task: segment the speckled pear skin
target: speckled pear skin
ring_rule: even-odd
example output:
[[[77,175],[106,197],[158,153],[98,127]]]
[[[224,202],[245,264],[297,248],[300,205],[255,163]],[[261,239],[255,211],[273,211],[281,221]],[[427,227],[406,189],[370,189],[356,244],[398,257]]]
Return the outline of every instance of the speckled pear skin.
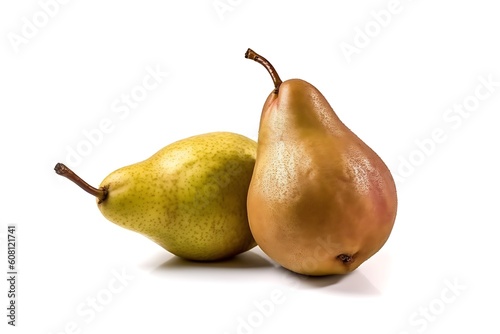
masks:
[[[254,237],[261,249],[282,266],[297,273],[316,276],[348,273],[356,269],[365,261],[379,251],[388,239],[395,221],[397,208],[397,197],[395,183],[388,168],[379,156],[341,121],[323,95],[311,84],[298,78],[282,82],[278,93],[272,92],[264,104],[259,130],[257,159],[248,195],[249,222]]]
[[[212,261],[228,258],[253,248],[256,244],[252,236],[248,223],[246,202],[248,190],[255,162],[256,150],[256,142],[242,135],[226,132],[215,132],[190,137],[168,145],[146,160],[114,171],[103,180],[100,186],[108,188],[108,198],[97,206],[105,217],[118,225],[146,236],[173,254],[186,259],[200,261]]]

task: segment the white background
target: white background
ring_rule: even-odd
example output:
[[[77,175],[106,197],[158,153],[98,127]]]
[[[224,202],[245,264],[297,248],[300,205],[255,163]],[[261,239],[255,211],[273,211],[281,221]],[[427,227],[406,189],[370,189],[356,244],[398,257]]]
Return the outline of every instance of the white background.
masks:
[[[18,327],[6,326],[7,287],[5,278],[0,285],[1,326],[11,333],[392,333],[497,333],[499,306],[498,241],[499,163],[500,56],[498,7],[491,1],[400,1],[390,19],[380,13],[378,24],[373,13],[392,8],[389,1],[307,1],[221,0],[231,8],[222,14],[215,9],[213,0],[195,1],[71,1],[59,5],[45,23],[40,2],[25,0],[0,4],[0,46],[1,174],[1,268],[6,276],[6,225],[18,224]],[[71,166],[93,186],[116,168],[145,159],[165,145],[188,136],[211,131],[235,131],[257,140],[260,111],[273,83],[263,68],[243,56],[249,46],[272,61],[283,79],[302,78],[317,86],[346,124],[379,154],[398,178],[399,210],[393,233],[384,248],[353,273],[342,277],[304,278],[277,267],[257,248],[227,263],[197,264],[181,261],[147,239],[108,222],[97,209],[93,198],[53,172],[55,162],[67,162],[68,149],[76,149],[103,120],[110,119],[112,129],[92,145],[80,162]],[[129,114],[115,113],[112,105],[141,85],[148,68],[169,73]],[[469,103],[466,118],[452,110]],[[349,43],[357,52],[347,57],[341,49]],[[96,311],[87,303],[94,298],[103,302]],[[440,133],[441,143],[429,143],[433,133]],[[496,82],[488,91],[479,78]],[[30,33],[27,20],[40,26]],[[358,32],[370,28],[368,38]],[[273,295],[276,303],[268,306]],[[124,282],[114,280],[120,274]]]

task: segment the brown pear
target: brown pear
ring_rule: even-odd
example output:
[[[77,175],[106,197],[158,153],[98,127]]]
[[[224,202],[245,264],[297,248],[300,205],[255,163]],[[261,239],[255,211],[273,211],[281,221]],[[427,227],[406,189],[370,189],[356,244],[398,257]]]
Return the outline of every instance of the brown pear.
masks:
[[[293,79],[282,82],[273,66],[263,57],[248,48],[245,57],[256,61],[265,67],[271,75],[275,86],[263,106],[258,137],[257,157],[247,199],[247,209],[251,231],[257,243],[264,252],[283,267],[300,274],[315,275],[345,274],[354,270],[381,249],[388,239],[394,225],[397,208],[397,197],[395,183],[389,170],[380,157],[342,122],[319,90],[305,80]]]

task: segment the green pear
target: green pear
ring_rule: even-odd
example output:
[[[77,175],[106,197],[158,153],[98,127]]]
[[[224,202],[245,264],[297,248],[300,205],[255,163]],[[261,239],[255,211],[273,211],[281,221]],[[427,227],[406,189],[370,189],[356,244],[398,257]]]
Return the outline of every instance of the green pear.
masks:
[[[249,229],[246,205],[247,193],[255,162],[256,142],[242,135],[226,132],[215,132],[189,137],[168,145],[146,160],[118,169],[107,176],[97,188],[90,186],[67,167],[59,162],[55,167],[56,173],[66,177],[74,182],[87,192],[95,196],[99,210],[110,221],[122,227],[139,233],[149,238],[173,254],[186,259],[200,261],[212,261],[228,258],[253,248],[256,244]]]
[[[344,274],[354,270],[380,250],[388,239],[395,221],[397,208],[397,197],[395,183],[389,170],[380,157],[342,122],[323,95],[311,84],[301,79],[292,79],[282,82],[273,66],[263,57],[249,49],[245,56],[263,65],[271,75],[275,86],[265,102],[262,112],[259,131],[256,163],[248,193],[248,206],[249,222],[254,238],[263,251],[284,267],[299,274],[316,275]]]

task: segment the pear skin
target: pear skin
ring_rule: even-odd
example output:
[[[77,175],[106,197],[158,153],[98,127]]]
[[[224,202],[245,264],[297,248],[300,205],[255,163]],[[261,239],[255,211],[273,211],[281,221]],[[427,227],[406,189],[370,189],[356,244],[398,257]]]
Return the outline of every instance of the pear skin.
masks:
[[[186,259],[200,261],[213,261],[228,258],[253,248],[256,244],[249,229],[246,206],[247,192],[255,162],[256,142],[241,135],[225,132],[215,132],[187,138],[168,145],[146,160],[118,169],[107,176],[102,182],[99,189],[84,189],[96,196],[97,206],[106,219],[124,228],[134,231],[147,237],[173,254]],[[75,181],[68,168],[59,163],[55,171]]]
[[[252,233],[257,243],[266,254],[285,268],[300,274],[315,275],[345,274],[354,270],[381,249],[388,239],[394,225],[397,208],[397,197],[395,183],[389,170],[380,157],[356,135],[342,123],[328,102],[318,89],[304,80],[293,79],[282,82],[274,69],[266,59],[249,49],[246,56],[263,64],[270,72],[276,88],[268,97],[263,106],[258,137],[257,157],[247,199],[249,222]]]

